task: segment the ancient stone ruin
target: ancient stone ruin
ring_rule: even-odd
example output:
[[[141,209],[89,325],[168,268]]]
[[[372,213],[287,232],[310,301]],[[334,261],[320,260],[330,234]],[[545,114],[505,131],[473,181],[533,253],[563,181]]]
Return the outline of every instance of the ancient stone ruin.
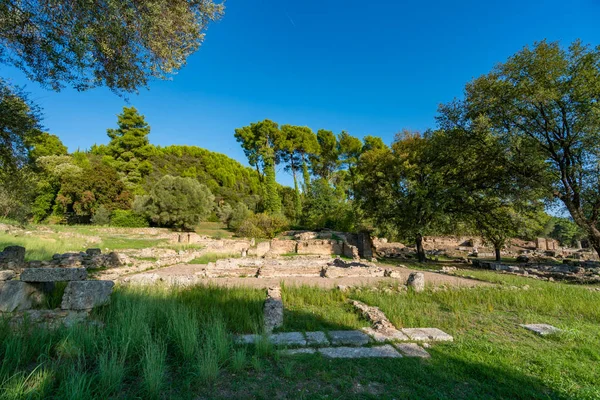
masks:
[[[67,325],[84,320],[91,310],[96,307],[108,303],[115,283],[111,281],[87,280],[88,274],[86,267],[99,264],[104,264],[105,260],[99,250],[91,249],[86,253],[54,257],[52,261],[46,262],[33,261],[26,263],[24,259],[25,247],[12,246],[5,249],[0,255],[0,292],[0,313],[8,313],[16,321],[27,319],[33,323],[43,323],[54,327],[63,324]],[[45,297],[54,290],[58,282],[66,283],[59,310],[42,309]],[[105,257],[110,261],[114,257],[112,253]]]

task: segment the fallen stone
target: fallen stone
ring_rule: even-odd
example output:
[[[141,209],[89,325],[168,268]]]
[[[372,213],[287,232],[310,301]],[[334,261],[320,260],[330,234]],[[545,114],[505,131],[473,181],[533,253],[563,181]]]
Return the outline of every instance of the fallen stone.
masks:
[[[416,292],[420,292],[424,291],[425,287],[425,278],[423,273],[419,272],[414,272],[410,274],[406,284],[409,288],[411,288]]]
[[[279,351],[279,354],[285,356],[301,355],[308,354],[315,354],[317,350],[313,348],[301,348],[297,349],[288,349]]]
[[[396,329],[376,330],[372,328],[362,328],[362,331],[372,337],[375,342],[381,343],[389,341],[409,341],[410,339],[401,331]]]
[[[58,310],[28,310],[17,313],[11,318],[10,322],[11,326],[16,327],[18,326],[26,320],[29,324],[38,325],[45,328],[54,329],[63,326],[67,328],[77,324],[86,322],[90,312],[86,310],[81,311],[67,310]],[[97,325],[99,321],[95,321]]]
[[[11,270],[1,270],[0,273],[0,281],[7,281],[12,280],[15,276],[15,272]]]
[[[91,249],[87,249],[86,252],[87,255],[92,256],[101,255],[101,249],[97,248],[89,248]]]
[[[430,358],[430,354],[424,349],[416,343],[399,343],[394,345],[404,356],[409,357],[426,358]]]
[[[61,309],[82,310],[88,310],[108,303],[115,283],[111,281],[70,281],[65,289],[61,305]]]
[[[87,272],[85,268],[25,268],[20,275],[20,280],[26,282],[51,282],[74,281],[84,281],[87,277]]]
[[[0,312],[7,312],[11,313],[16,311],[20,311],[30,309],[35,304],[41,302],[42,299],[42,295],[35,286],[18,280],[12,280],[0,282]]]
[[[264,305],[264,317],[265,331],[270,334],[274,329],[283,326],[283,303],[281,295],[281,287],[275,287],[273,288],[269,288],[267,292],[267,298]]]
[[[385,346],[371,347],[344,347],[322,348],[318,351],[324,356],[330,358],[401,358],[402,356],[390,345],[383,345]]]
[[[315,332],[306,332],[306,336],[307,344],[310,346],[325,346],[330,344],[324,332],[317,331]]]
[[[539,335],[544,336],[553,334],[561,332],[562,330],[551,325],[547,324],[521,324],[520,326],[526,329],[534,332],[538,334]]]
[[[252,334],[248,334],[244,335],[240,335],[236,336],[234,341],[238,344],[253,344],[257,342],[260,337],[260,335]]]
[[[405,334],[412,340],[417,341],[453,341],[453,337],[442,331],[436,328],[405,328],[401,330]]]
[[[269,339],[271,343],[277,346],[306,346],[307,342],[302,333],[298,332],[288,332],[284,333],[279,333],[270,335]]]
[[[369,336],[364,333],[360,331],[353,330],[351,331],[332,331],[328,332],[332,345],[336,345],[338,346],[342,345],[347,346],[362,346],[370,342]]]

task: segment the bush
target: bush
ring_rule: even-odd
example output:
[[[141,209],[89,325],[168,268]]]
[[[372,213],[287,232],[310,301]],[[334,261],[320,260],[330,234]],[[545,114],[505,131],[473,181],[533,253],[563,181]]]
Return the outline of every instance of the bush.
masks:
[[[166,175],[155,184],[148,196],[142,196],[136,199],[135,209],[140,211],[155,223],[161,226],[190,230],[197,224],[207,218],[214,208],[214,197],[208,187],[199,183],[196,179],[177,177]]]
[[[237,203],[235,207],[232,209],[231,214],[228,221],[228,227],[234,231],[238,231],[243,223],[253,214],[244,203]]]
[[[110,221],[110,226],[120,227],[135,228],[148,227],[149,225],[147,218],[134,212],[130,210],[115,210],[112,214]]]
[[[289,228],[289,222],[285,216],[279,214],[277,215],[270,215],[263,213],[252,215],[241,224],[237,231],[238,236],[261,238],[274,238],[279,233]]]
[[[110,218],[111,217],[111,213],[106,207],[102,205],[95,211],[91,219],[91,223],[95,225],[101,225],[99,226],[109,225],[111,221]]]

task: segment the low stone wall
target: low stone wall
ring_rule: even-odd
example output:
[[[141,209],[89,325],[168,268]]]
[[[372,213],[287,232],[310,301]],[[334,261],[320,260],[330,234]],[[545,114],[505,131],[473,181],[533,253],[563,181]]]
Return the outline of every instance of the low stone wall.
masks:
[[[297,254],[305,254],[328,255],[343,255],[343,243],[335,240],[307,240],[298,242],[297,249]]]

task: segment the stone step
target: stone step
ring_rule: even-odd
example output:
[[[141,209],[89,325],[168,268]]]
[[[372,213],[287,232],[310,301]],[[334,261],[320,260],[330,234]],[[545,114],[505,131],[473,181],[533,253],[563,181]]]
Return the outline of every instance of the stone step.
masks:
[[[318,350],[324,357],[333,358],[352,358],[350,359],[359,358],[400,358],[403,356],[390,345],[382,345],[384,346],[370,347],[336,347],[322,348]]]

